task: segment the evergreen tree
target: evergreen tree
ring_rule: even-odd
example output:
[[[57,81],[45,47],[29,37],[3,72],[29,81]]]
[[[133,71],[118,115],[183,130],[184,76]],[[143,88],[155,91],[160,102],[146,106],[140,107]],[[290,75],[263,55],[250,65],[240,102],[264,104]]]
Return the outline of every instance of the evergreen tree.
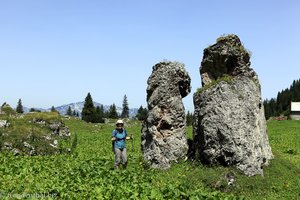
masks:
[[[294,80],[290,87],[283,90],[277,94],[277,98],[272,98],[269,100],[267,99],[263,102],[265,110],[265,115],[266,119],[280,115],[283,115],[288,116],[290,112],[290,106],[292,101],[295,102],[299,102],[300,100],[300,79],[298,80]]]
[[[110,114],[109,115],[110,111],[108,110],[104,112],[104,118],[109,118]]]
[[[128,100],[126,95],[124,95],[122,107],[123,107],[121,115],[122,118],[129,118],[129,111]]]
[[[141,121],[145,120],[147,118],[148,112],[147,108],[143,108],[143,106],[140,106],[140,107],[137,112],[136,118]]]
[[[92,98],[90,93],[88,93],[86,98],[85,99],[84,108],[83,106],[82,113],[82,120],[86,121],[87,122],[94,122],[95,120],[95,111],[96,113]]]
[[[51,112],[58,112],[53,105],[51,108]]]
[[[70,106],[69,105],[66,115],[71,116],[72,116],[72,110]]]
[[[1,106],[2,109],[7,103],[5,101]]]
[[[103,120],[104,114],[104,112],[103,105],[100,106],[102,107],[98,106],[96,108],[96,115],[95,122],[98,123],[104,123],[104,118]]]
[[[16,112],[19,113],[24,113],[24,112],[21,99],[19,99],[18,104],[16,108]]]
[[[118,118],[118,115],[115,104],[112,104],[109,109],[108,116],[109,118],[116,119]]]
[[[186,117],[186,125],[188,126],[192,126],[193,122],[193,114],[188,111]]]
[[[265,118],[268,119],[271,117],[270,106],[268,99],[266,99],[265,101],[264,99],[263,106],[264,104]]]
[[[73,110],[72,116],[76,116],[76,112],[77,111]]]

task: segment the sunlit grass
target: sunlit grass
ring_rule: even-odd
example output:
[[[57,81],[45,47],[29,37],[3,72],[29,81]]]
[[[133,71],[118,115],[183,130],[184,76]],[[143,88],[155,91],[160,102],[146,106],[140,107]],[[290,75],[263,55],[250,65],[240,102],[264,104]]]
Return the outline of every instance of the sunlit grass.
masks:
[[[188,161],[175,164],[168,170],[162,170],[145,169],[140,148],[141,142],[141,123],[137,121],[126,122],[126,131],[134,136],[134,140],[127,143],[129,161],[128,170],[113,171],[113,154],[111,146],[111,132],[115,126],[113,120],[106,124],[91,124],[72,118],[63,120],[71,130],[73,140],[76,133],[78,138],[76,150],[71,154],[65,154],[53,156],[36,156],[32,157],[24,156],[15,156],[4,154],[0,155],[0,179],[0,193],[48,193],[54,195],[53,198],[64,199],[151,199],[242,199],[294,199],[300,199],[299,140],[300,123],[296,121],[268,121],[268,130],[270,141],[275,158],[264,170],[264,176],[246,177],[234,168],[210,167]],[[234,173],[236,180],[233,185],[228,185],[224,175],[229,173]],[[192,138],[192,128],[188,127],[187,132],[188,138]]]

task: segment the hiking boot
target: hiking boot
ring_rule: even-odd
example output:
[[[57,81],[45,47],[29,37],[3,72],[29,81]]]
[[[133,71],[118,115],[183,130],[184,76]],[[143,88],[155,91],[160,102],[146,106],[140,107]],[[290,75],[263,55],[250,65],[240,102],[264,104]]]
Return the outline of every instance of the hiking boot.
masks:
[[[123,164],[123,168],[126,169],[127,167],[127,162]]]

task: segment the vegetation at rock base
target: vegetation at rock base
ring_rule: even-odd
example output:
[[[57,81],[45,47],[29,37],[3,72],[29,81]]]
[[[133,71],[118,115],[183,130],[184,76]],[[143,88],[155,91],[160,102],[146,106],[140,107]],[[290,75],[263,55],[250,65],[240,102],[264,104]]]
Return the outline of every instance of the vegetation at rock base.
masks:
[[[197,89],[196,93],[199,94],[208,89],[216,85],[222,81],[224,81],[230,84],[234,81],[234,77],[227,74],[224,74],[223,76],[216,80],[212,80],[212,82],[211,82],[208,84],[207,84],[203,87]]]
[[[72,141],[77,136],[77,148],[72,154],[45,156],[13,156],[9,154],[0,154],[0,181],[0,189],[1,199],[11,199],[8,195],[21,195],[46,194],[49,199],[260,199],[300,199],[300,147],[299,143],[300,137],[300,121],[268,121],[269,138],[275,158],[268,167],[264,168],[264,176],[246,177],[234,169],[221,167],[208,167],[199,163],[185,162],[174,164],[172,168],[163,171],[145,168],[140,149],[140,131],[141,125],[139,121],[126,121],[126,128],[129,134],[134,134],[134,141],[127,144],[129,160],[129,164],[126,170],[113,170],[113,154],[111,150],[111,132],[115,126],[115,120],[111,120],[104,124],[91,124],[74,118],[63,120],[72,132]],[[229,185],[226,179],[226,174],[234,174],[236,181]],[[192,133],[192,128],[188,126],[188,138]],[[134,144],[134,153],[132,148]]]

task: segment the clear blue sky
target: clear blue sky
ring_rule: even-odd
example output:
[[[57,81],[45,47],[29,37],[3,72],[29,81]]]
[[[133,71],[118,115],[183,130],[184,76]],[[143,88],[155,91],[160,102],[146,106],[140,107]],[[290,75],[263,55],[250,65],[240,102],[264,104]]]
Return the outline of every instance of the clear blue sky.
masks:
[[[93,100],[107,105],[114,103],[118,106],[122,105],[123,95],[127,95],[130,107],[146,106],[146,94],[147,80],[151,73],[153,65],[165,59],[184,63],[192,79],[192,93],[184,99],[186,109],[193,111],[193,104],[192,97],[197,88],[201,87],[199,68],[203,54],[203,49],[215,42],[216,38],[224,34],[237,34],[247,49],[252,52],[251,60],[253,69],[258,73],[262,88],[262,99],[276,97],[278,91],[289,87],[293,80],[300,78],[300,25],[300,0],[285,1],[281,0],[248,1],[232,0],[225,1],[215,0],[210,1],[190,0],[153,0],[149,1],[133,0],[41,0],[0,0],[0,104],[6,102],[15,107],[20,97],[24,106],[47,108],[84,100],[88,92],[92,94]]]

